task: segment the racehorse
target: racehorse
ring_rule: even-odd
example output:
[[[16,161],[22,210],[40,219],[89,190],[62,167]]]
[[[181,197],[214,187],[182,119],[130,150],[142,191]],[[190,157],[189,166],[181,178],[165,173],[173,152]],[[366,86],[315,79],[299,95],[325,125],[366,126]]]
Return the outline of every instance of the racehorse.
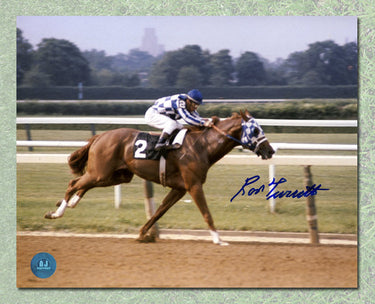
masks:
[[[140,230],[138,241],[156,241],[146,233],[161,216],[188,192],[195,202],[208,226],[215,244],[228,245],[220,239],[209,210],[202,187],[205,181],[209,168],[228,153],[236,146],[240,144],[245,148],[249,149],[264,159],[272,158],[274,151],[264,134],[263,130],[247,110],[245,112],[235,113],[229,118],[221,120],[216,117],[211,118],[214,123],[213,128],[192,128],[187,132],[182,146],[178,149],[168,151],[166,162],[166,169],[165,186],[172,188],[154,214],[144,225]],[[46,213],[45,218],[52,219],[62,217],[67,206],[74,208],[90,188],[116,185],[130,182],[135,174],[143,179],[157,183],[161,183],[159,172],[159,160],[135,159],[134,154],[136,148],[135,141],[140,131],[128,128],[121,128],[108,131],[92,137],[86,145],[71,154],[68,162],[72,172],[79,175],[70,181],[63,200],[57,202],[58,210]]]

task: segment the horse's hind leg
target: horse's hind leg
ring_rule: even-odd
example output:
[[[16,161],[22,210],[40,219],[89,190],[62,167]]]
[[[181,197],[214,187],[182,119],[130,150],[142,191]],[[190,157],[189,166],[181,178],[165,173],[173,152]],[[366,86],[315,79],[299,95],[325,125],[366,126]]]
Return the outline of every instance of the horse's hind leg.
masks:
[[[72,208],[73,208],[76,206],[83,196],[88,190],[84,189],[85,190],[80,190],[75,193],[67,202],[67,207]],[[68,187],[67,192],[69,192],[69,189],[75,189],[73,188],[75,184],[81,177],[77,177],[69,182],[69,186]],[[57,207],[61,206],[61,205],[65,199],[65,198],[63,199],[58,201],[56,205]]]
[[[69,202],[68,200],[67,207],[72,208],[74,208],[82,198],[85,193],[90,189],[95,186],[102,186],[102,187],[115,185],[123,183],[129,183],[132,179],[134,175],[133,173],[126,169],[121,169],[115,171],[110,178],[104,180],[95,185],[91,185],[90,187],[86,187],[82,189],[80,189],[72,196],[72,192],[76,190],[72,190],[71,190],[69,196],[70,194]],[[74,185],[77,181],[72,179],[70,187],[74,189]]]
[[[109,176],[104,177],[100,178],[96,178],[87,172],[82,176],[76,178],[70,181],[63,200],[62,200],[57,203],[58,209],[54,212],[49,212],[45,214],[45,218],[51,219],[55,219],[63,216],[64,212],[67,207],[74,208],[82,198],[85,193],[89,190],[95,187],[103,187],[110,186],[122,183],[126,183],[130,182],[133,177],[133,173],[126,169],[122,169],[114,172]]]
[[[86,172],[84,175],[76,178],[70,181],[63,200],[62,200],[57,203],[58,209],[54,212],[47,212],[44,217],[50,219],[54,219],[59,218],[63,216],[66,208],[69,207],[75,207],[78,202],[82,198],[83,194],[93,187],[95,183],[94,179]],[[77,194],[72,195],[77,192]]]
[[[67,207],[70,208],[74,208],[82,198],[83,196],[89,189],[81,190],[76,192],[69,200],[67,203]],[[57,201],[56,206],[59,207],[61,205],[64,200],[64,199]]]
[[[154,215],[147,221],[145,225],[141,228],[139,236],[137,240],[141,242],[145,242],[154,241],[154,237],[151,237],[151,239],[146,236],[148,230],[155,224],[157,220],[165,214],[177,201],[185,195],[186,191],[185,189],[172,189],[167,195],[164,199],[162,203],[156,211]]]

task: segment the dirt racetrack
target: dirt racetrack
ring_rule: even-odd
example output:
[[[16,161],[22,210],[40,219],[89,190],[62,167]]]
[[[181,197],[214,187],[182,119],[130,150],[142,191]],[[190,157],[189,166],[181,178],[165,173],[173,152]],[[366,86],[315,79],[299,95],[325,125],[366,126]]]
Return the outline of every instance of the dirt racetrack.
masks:
[[[165,287],[174,288],[192,287],[203,288],[253,288],[268,287],[297,288],[301,287],[324,288],[357,288],[357,246],[289,244],[239,243],[232,242],[229,246],[219,246],[206,241],[159,240],[155,243],[142,244],[130,239],[71,237],[17,236],[17,288],[134,288],[138,287],[161,288]],[[47,252],[53,255],[57,264],[56,272],[48,279],[40,279],[31,272],[30,261],[37,252]]]

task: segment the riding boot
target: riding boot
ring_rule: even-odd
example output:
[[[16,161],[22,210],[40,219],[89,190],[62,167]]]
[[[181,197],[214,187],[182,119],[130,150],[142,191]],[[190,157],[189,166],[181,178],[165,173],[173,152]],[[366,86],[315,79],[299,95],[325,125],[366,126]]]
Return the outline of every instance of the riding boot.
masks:
[[[157,144],[156,144],[154,149],[157,151],[162,150],[160,149],[165,149],[167,146],[167,141],[170,135],[168,133],[164,132],[163,132],[159,138]]]

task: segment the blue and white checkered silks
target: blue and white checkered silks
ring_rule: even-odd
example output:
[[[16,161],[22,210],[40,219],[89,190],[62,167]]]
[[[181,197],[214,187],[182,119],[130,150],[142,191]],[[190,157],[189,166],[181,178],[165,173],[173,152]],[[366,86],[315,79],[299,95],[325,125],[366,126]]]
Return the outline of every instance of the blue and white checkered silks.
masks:
[[[254,118],[252,118],[247,121],[242,120],[242,128],[241,143],[245,146],[249,147],[251,151],[256,151],[259,146],[259,144],[267,140],[263,131],[259,124],[258,124]],[[259,132],[255,131],[259,129]]]
[[[178,120],[182,118],[186,123],[190,125],[203,126],[205,122],[200,116],[197,111],[189,112],[186,108],[186,94],[175,94],[175,95],[164,97],[157,99],[152,107],[156,110],[159,114],[167,116],[174,120]]]

